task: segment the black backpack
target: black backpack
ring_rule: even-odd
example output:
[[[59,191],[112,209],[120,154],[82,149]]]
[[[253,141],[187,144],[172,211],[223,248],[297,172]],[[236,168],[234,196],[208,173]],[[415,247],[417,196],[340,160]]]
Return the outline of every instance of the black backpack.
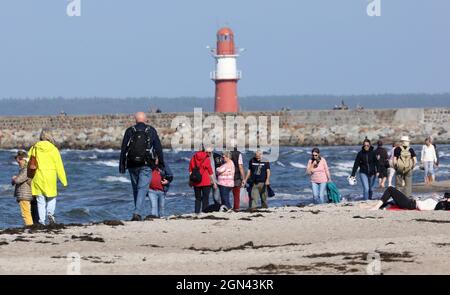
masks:
[[[200,167],[196,166],[192,169],[192,172],[190,176],[190,181],[193,183],[200,183],[202,180],[202,176],[200,171]],[[202,161],[200,166],[203,165],[204,161],[209,158],[207,157]]]
[[[144,130],[138,130],[134,127],[132,127],[133,133],[128,144],[128,148],[127,159],[133,163],[145,165],[152,157],[152,150],[150,146],[151,139],[149,133],[150,127],[148,127]]]

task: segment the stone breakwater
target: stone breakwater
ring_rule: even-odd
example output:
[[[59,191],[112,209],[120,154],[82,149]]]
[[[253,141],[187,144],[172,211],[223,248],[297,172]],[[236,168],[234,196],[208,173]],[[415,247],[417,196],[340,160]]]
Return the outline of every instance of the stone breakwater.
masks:
[[[338,111],[330,110],[271,112],[248,112],[237,114],[245,118],[254,117],[269,117],[268,124],[270,128],[270,116],[279,116],[279,145],[294,146],[355,145],[360,144],[364,137],[374,140],[382,139],[386,142],[397,140],[403,135],[409,135],[413,143],[422,143],[427,135],[431,135],[435,138],[437,143],[450,143],[450,108],[436,108],[432,109],[399,109],[359,110]],[[51,130],[59,147],[75,149],[106,148],[119,149],[125,129],[133,124],[133,115],[120,115],[59,116],[0,117],[0,148],[4,149],[21,148],[28,148],[37,140],[40,132],[43,128]],[[194,126],[194,113],[164,113],[162,114],[149,114],[149,121],[157,130],[165,148],[171,148],[171,142],[175,133],[180,131],[173,124],[174,117],[183,116]],[[225,127],[225,116],[234,114],[219,114]],[[198,131],[194,127],[188,135],[193,137]],[[203,120],[209,116],[218,114],[203,113]],[[209,132],[205,127],[204,131]]]

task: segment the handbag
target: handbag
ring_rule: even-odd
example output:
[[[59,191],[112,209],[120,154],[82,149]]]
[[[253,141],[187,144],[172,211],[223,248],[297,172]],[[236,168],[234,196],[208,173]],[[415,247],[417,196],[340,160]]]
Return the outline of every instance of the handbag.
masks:
[[[33,146],[33,148],[30,159],[27,166],[27,174],[28,178],[34,178],[35,175],[38,168],[37,153],[36,149]]]

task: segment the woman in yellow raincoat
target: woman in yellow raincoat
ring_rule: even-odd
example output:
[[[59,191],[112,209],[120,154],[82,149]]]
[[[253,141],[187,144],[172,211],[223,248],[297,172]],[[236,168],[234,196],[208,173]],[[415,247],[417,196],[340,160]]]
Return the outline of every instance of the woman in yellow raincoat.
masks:
[[[67,186],[67,181],[65,171],[59,150],[55,147],[53,139],[47,131],[43,130],[40,136],[40,141],[33,146],[28,153],[29,157],[34,156],[38,162],[37,169],[31,183],[32,195],[36,197],[38,206],[39,220],[40,224],[45,225],[46,219],[47,217],[49,224],[55,223],[54,213],[56,207],[57,185],[57,177],[64,186]]]

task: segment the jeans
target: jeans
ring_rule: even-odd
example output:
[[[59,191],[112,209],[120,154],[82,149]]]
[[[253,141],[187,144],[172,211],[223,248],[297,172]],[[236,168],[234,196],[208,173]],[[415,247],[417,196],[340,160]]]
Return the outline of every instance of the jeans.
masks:
[[[363,188],[363,192],[364,200],[372,200],[373,192],[373,188],[376,182],[376,175],[368,176],[367,174],[361,173],[360,174],[360,178]]]
[[[230,204],[230,194],[233,188],[231,187],[227,187],[219,185],[219,188],[221,200],[222,205],[224,205],[229,209],[231,209],[232,208]]]
[[[314,183],[314,182],[312,183],[313,199],[315,204],[321,204],[325,203],[325,199],[326,183]]]
[[[43,196],[37,196],[36,198],[37,202],[39,218],[39,223],[43,225],[45,225],[46,220],[47,216],[49,216],[53,217],[55,212],[56,204],[56,197],[51,197],[51,198]]]
[[[143,167],[129,168],[129,172],[132,185],[134,201],[135,208],[134,210],[134,214],[144,216],[144,209],[145,199],[147,195],[149,190],[149,186],[151,179],[152,171],[150,167],[144,166]]]
[[[162,191],[157,191],[149,189],[149,196],[151,204],[151,215],[159,217],[161,217],[164,215],[165,203],[165,193]]]
[[[195,199],[195,213],[199,213],[205,211],[205,210],[209,205],[209,197],[211,189],[211,186],[204,186],[202,187],[194,187]]]
[[[435,177],[434,166],[434,162],[432,161],[425,161],[424,164],[425,177],[430,176]]]

